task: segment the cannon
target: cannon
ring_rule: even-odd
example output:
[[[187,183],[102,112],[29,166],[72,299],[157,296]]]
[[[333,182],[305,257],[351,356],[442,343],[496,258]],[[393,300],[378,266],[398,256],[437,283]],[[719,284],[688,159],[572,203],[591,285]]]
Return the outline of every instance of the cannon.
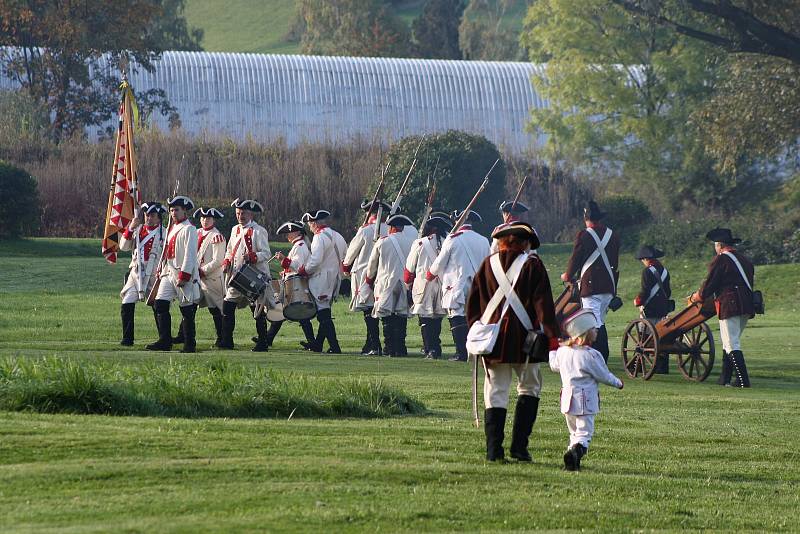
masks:
[[[649,380],[654,374],[657,358],[676,355],[679,370],[686,379],[698,382],[704,381],[709,375],[713,366],[715,355],[715,347],[712,332],[706,322],[717,314],[712,300],[705,303],[695,303],[689,302],[687,307],[672,316],[668,316],[656,322],[646,318],[640,318],[629,322],[624,331],[621,350],[623,364],[626,372],[632,378],[640,377]]]

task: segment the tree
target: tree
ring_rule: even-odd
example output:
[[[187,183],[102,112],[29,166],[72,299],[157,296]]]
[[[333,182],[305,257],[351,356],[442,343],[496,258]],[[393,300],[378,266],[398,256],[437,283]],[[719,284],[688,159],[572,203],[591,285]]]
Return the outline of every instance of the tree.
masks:
[[[521,52],[519,45],[519,34],[505,22],[507,12],[518,3],[518,0],[470,0],[462,16],[459,31],[459,42],[464,60],[519,60]]]
[[[36,180],[25,171],[0,160],[0,238],[12,238],[32,235],[37,230],[39,221],[39,198]]]
[[[660,212],[672,211],[688,200],[696,205],[730,209],[739,201],[733,197],[759,185],[748,172],[721,174],[714,169],[714,161],[704,153],[697,130],[687,123],[692,113],[705,103],[712,93],[719,75],[720,55],[704,43],[679,35],[648,18],[635,16],[608,0],[586,0],[578,4],[567,0],[538,0],[527,13],[524,40],[534,62],[549,60],[543,75],[533,78],[537,91],[550,102],[550,108],[534,110],[532,128],[549,134],[548,146],[556,157],[565,157],[597,176],[622,176],[628,187],[635,185],[640,195],[654,203],[661,199]]]
[[[153,64],[165,46],[184,45],[199,48],[199,32],[189,34],[184,21],[179,16],[185,0],[132,0],[128,2],[116,2],[105,0],[64,1],[34,0],[0,2],[0,45],[8,46],[0,54],[0,63],[5,74],[18,82],[21,87],[37,101],[46,105],[52,116],[51,127],[52,137],[57,140],[84,132],[86,127],[101,124],[111,117],[118,103],[116,88],[120,81],[115,73],[100,66],[103,55],[114,65],[124,56],[132,60],[134,68],[154,69]],[[137,96],[146,114],[156,108],[166,115],[175,111],[167,102],[163,91],[152,90]]]
[[[412,30],[416,55],[425,58],[453,59],[458,60],[462,59],[462,54],[459,45],[459,27],[462,15],[466,6],[463,0],[427,0],[421,15],[412,22]]]
[[[378,0],[301,0],[298,6],[299,14],[302,19],[303,34],[301,44],[303,52],[309,54],[358,56],[363,57],[399,57],[408,56],[410,39],[406,25],[390,13],[384,3]]]

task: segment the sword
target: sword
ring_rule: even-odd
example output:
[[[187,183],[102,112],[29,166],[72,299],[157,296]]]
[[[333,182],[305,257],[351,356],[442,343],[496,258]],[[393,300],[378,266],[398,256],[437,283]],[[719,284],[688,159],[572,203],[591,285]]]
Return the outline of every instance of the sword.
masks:
[[[472,376],[472,407],[473,423],[476,428],[480,428],[480,420],[478,410],[478,399],[477,395],[478,383],[478,363],[479,355],[470,355],[473,361]]]

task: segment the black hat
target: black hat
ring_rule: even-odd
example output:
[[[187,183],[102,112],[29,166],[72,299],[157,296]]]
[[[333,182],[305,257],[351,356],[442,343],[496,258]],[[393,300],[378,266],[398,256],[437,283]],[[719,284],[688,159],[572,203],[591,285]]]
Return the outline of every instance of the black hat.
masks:
[[[201,207],[194,212],[193,217],[212,217],[216,219],[224,218],[224,214],[220,211],[215,208],[209,208],[205,209]]]
[[[496,239],[512,235],[529,239],[531,243],[531,247],[535,249],[540,246],[540,241],[535,231],[531,225],[527,223],[519,221],[501,225],[495,228],[491,237]]]
[[[598,221],[605,217],[607,214],[600,209],[596,202],[592,201],[589,201],[584,209],[584,219],[591,221]]]
[[[521,202],[517,201],[515,204],[513,200],[508,200],[501,203],[500,208],[501,212],[508,213],[522,213],[527,212],[531,209],[529,207]]]
[[[636,256],[637,260],[647,259],[651,259],[660,258],[664,256],[664,252],[650,245],[644,245],[640,247],[640,248]]]
[[[168,211],[161,203],[155,202],[144,202],[140,207],[141,211],[147,215],[154,212],[160,215],[164,214]]]
[[[443,210],[434,210],[430,213],[429,217],[431,218],[438,217],[450,222],[451,224],[453,223],[452,214],[447,212]]]
[[[387,218],[386,223],[389,226],[398,227],[413,226],[413,221],[406,216],[399,214],[395,214]]]
[[[329,211],[320,209],[321,210],[314,210],[307,212],[303,215],[301,219],[304,223],[320,221],[328,218],[331,214]]]
[[[298,232],[305,233],[305,227],[303,223],[299,221],[287,221],[280,226],[277,230],[277,233],[282,235],[294,232]]]
[[[240,209],[242,209],[257,213],[263,212],[263,206],[255,200],[248,199],[242,200],[240,198],[236,198],[231,204],[231,206]]]
[[[475,222],[482,222],[482,218],[476,211],[470,210],[467,216],[464,221],[464,223]],[[457,221],[463,212],[458,210],[455,210],[452,215],[453,219]]]
[[[371,199],[366,201],[362,202],[360,206],[362,210],[372,212],[377,211],[380,206],[384,211],[388,212],[391,206],[385,202],[379,201],[373,202]]]
[[[187,210],[191,210],[194,209],[194,204],[190,198],[185,196],[180,195],[166,201],[170,208],[175,207],[181,207]]]
[[[447,218],[439,216],[431,216],[424,224],[424,233],[430,233],[432,227],[438,230],[442,233],[446,233],[451,231],[453,226],[452,220],[448,216]]]
[[[727,228],[715,228],[710,231],[706,234],[706,238],[710,240],[715,242],[719,242],[727,244],[735,244],[741,242],[741,239],[733,237],[731,230]]]

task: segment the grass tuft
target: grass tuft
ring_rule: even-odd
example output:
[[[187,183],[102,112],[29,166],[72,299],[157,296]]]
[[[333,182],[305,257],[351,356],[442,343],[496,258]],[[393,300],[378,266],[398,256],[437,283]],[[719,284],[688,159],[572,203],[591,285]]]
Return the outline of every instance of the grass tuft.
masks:
[[[319,378],[295,374],[284,374],[261,367],[251,367],[225,361],[127,364],[88,359],[47,357],[40,359],[6,358],[0,360],[0,410],[53,413],[185,417],[267,418],[280,417],[350,417],[367,418],[424,414],[427,410],[421,402],[379,380]]]

